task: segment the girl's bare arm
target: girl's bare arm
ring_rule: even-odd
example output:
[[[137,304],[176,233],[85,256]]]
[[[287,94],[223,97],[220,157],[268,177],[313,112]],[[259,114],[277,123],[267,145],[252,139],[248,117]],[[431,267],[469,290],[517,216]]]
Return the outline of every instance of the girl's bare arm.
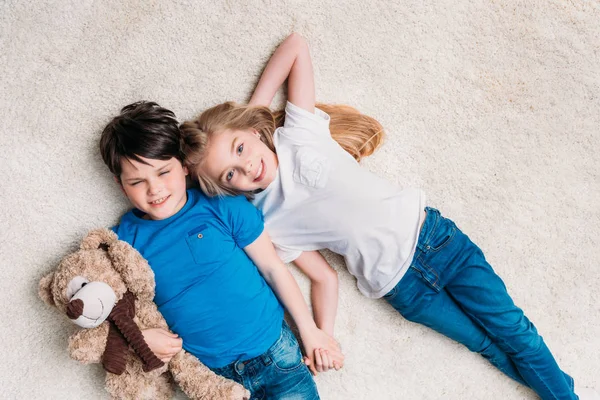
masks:
[[[341,367],[344,362],[344,357],[336,341],[329,335],[317,327],[315,322],[310,314],[308,307],[294,278],[276,253],[268,233],[264,231],[253,243],[243,248],[258,268],[261,274],[294,320],[299,329],[306,355],[309,360],[308,364],[315,374],[317,372],[316,365],[322,370],[318,360],[315,356],[315,351],[319,349],[326,349],[334,362]]]
[[[318,251],[310,251],[308,252],[303,252],[294,262],[297,266],[311,281],[311,299],[314,317],[317,326],[328,334],[333,336],[334,326],[338,303],[338,279],[337,274]]]
[[[315,97],[314,76],[311,58],[308,46],[304,38],[297,33],[293,33],[282,42],[268,62],[249,103],[254,106],[264,106],[269,107],[278,89],[288,78],[288,100],[295,105],[314,113]]]

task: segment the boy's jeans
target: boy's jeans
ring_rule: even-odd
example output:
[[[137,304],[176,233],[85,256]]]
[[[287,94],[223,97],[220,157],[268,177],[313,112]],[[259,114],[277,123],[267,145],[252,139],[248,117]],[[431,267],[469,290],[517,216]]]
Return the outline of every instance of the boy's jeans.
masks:
[[[408,320],[425,325],[463,344],[472,351],[478,352],[509,377],[532,388],[543,399],[578,399],[573,390],[573,378],[561,371],[546,345],[534,326],[513,302],[503,282],[486,261],[482,252],[452,221],[441,216],[438,210],[426,208],[427,216],[421,230],[412,264],[397,286],[383,297]]]
[[[298,342],[285,321],[284,320],[280,337],[263,355],[244,361],[238,361],[224,367],[211,369],[216,373],[226,378],[231,379],[241,384],[251,392],[251,400],[267,399],[288,400],[318,400],[319,398],[316,385],[308,369],[304,363]]]

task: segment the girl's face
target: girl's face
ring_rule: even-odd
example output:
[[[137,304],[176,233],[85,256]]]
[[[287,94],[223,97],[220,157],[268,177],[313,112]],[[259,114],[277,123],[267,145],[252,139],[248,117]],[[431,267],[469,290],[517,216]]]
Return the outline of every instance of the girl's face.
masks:
[[[208,144],[206,156],[202,164],[200,173],[223,186],[245,192],[249,192],[260,189],[264,189],[275,179],[278,165],[277,155],[267,147],[260,139],[260,134],[253,129],[245,130],[226,130],[211,136]]]

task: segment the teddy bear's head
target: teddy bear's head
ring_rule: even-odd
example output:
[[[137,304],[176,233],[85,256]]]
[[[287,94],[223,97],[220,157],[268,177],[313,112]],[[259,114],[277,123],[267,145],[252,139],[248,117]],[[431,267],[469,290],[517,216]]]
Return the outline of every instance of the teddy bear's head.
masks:
[[[56,307],[78,325],[85,328],[92,328],[101,324],[108,316],[116,303],[129,290],[139,299],[153,300],[154,294],[154,274],[147,263],[138,252],[125,242],[119,241],[115,233],[107,229],[98,229],[89,233],[81,244],[79,250],[63,258],[56,270],[42,278],[39,285],[39,294],[43,301]]]

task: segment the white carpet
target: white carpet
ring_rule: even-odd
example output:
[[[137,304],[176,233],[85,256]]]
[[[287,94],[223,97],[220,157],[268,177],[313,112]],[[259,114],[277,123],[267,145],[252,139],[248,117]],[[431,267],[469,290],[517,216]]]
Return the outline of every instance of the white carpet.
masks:
[[[363,165],[400,186],[422,186],[430,203],[451,218],[481,246],[517,302],[538,327],[563,369],[583,384],[600,386],[599,268],[600,264],[600,4],[599,0],[545,1],[408,0],[403,2],[322,0],[179,2],[147,1],[55,1],[33,2],[6,0],[0,2],[0,88],[2,173],[0,196],[2,211],[0,296],[2,351],[0,397],[8,399],[105,399],[101,367],[79,365],[68,358],[65,340],[74,327],[62,316],[42,304],[36,295],[37,282],[89,229],[114,224],[128,206],[96,151],[100,128],[124,105],[140,99],[154,100],[187,119],[206,107],[225,100],[247,101],[263,66],[278,43],[293,29],[308,37],[313,57],[318,101],[350,104],[380,120],[390,135],[384,147]],[[362,298],[337,256],[327,255],[339,273],[341,283],[337,333],[347,355],[345,370],[316,378],[323,399],[534,399],[531,391],[517,385],[487,364],[481,357],[427,329],[406,322],[385,303]],[[296,273],[306,294],[308,283]]]

